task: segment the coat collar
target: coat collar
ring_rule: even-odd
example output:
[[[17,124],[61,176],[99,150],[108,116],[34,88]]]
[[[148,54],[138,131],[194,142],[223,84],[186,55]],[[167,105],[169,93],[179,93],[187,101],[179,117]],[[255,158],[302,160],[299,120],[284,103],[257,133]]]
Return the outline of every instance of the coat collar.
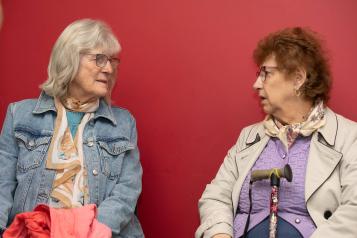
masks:
[[[332,110],[327,107],[325,109],[325,116],[326,122],[325,126],[322,127],[318,129],[318,133],[322,136],[326,143],[331,147],[332,147],[335,145],[336,137],[338,129],[338,123],[337,116]]]
[[[56,107],[55,109],[54,99],[53,97],[48,95],[43,91],[42,91],[38,99],[35,107],[32,113],[35,114],[41,114],[52,111],[57,112]],[[95,120],[99,118],[104,118],[108,120],[115,125],[117,125],[117,123],[114,117],[111,107],[102,99],[100,99],[99,107],[98,108],[94,115]]]

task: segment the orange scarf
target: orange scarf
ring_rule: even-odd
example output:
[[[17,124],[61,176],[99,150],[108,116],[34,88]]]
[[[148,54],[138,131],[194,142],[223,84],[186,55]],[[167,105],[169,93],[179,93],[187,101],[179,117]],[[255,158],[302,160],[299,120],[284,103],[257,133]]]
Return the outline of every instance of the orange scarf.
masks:
[[[82,137],[84,128],[87,122],[94,116],[94,111],[99,107],[99,100],[93,101],[80,109],[86,111],[78,127],[77,132],[73,139],[68,125],[65,108],[59,99],[55,98],[55,105],[57,110],[57,114],[54,132],[49,149],[46,164],[46,169],[51,169],[56,171],[56,175],[53,184],[51,196],[53,198],[50,203],[53,207],[79,207],[89,202],[89,194],[86,176],[86,171],[84,165],[83,142]]]

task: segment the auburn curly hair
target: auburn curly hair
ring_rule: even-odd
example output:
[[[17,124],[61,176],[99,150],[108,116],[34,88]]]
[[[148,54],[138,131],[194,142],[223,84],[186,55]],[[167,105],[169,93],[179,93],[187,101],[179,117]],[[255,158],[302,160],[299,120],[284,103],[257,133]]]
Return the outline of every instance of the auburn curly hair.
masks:
[[[306,71],[307,75],[307,79],[300,89],[301,94],[306,98],[314,102],[318,100],[328,101],[332,82],[331,81],[331,76],[329,62],[326,51],[323,47],[323,42],[317,34],[309,29],[300,27],[294,27],[292,28],[287,28],[270,34],[258,42],[256,49],[254,51],[253,55],[255,63],[259,66],[270,56],[274,56],[279,68],[281,68],[287,75],[291,75],[296,72],[297,69],[303,67]]]

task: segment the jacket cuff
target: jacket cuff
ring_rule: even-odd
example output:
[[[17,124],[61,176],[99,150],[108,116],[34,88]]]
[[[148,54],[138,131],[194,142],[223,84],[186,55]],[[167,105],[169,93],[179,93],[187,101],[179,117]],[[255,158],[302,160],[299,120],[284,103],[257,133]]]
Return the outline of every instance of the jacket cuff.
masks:
[[[203,238],[210,238],[215,235],[218,234],[226,234],[231,236],[232,238],[233,236],[233,229],[229,224],[225,223],[219,223],[207,230],[203,233]]]
[[[8,222],[4,219],[2,218],[5,216],[1,215],[0,218],[0,232],[2,230],[3,232],[6,228],[6,224]]]
[[[231,224],[229,222],[222,220],[219,222],[214,222],[216,223],[210,222],[212,220],[208,220],[208,221],[200,225],[195,234],[195,238],[210,238],[214,235],[219,234],[226,234],[231,236],[232,238],[233,236],[233,228]]]

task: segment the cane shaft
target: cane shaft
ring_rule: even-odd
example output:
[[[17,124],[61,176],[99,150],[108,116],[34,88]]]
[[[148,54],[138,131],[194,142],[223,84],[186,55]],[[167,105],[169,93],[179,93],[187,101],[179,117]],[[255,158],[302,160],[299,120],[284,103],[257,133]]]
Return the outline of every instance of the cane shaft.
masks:
[[[279,196],[278,198],[279,193],[280,179],[276,176],[273,173],[270,179],[271,179],[271,189],[272,187],[271,194],[270,212],[269,231],[269,238],[276,238],[277,236],[278,215],[278,204]]]

